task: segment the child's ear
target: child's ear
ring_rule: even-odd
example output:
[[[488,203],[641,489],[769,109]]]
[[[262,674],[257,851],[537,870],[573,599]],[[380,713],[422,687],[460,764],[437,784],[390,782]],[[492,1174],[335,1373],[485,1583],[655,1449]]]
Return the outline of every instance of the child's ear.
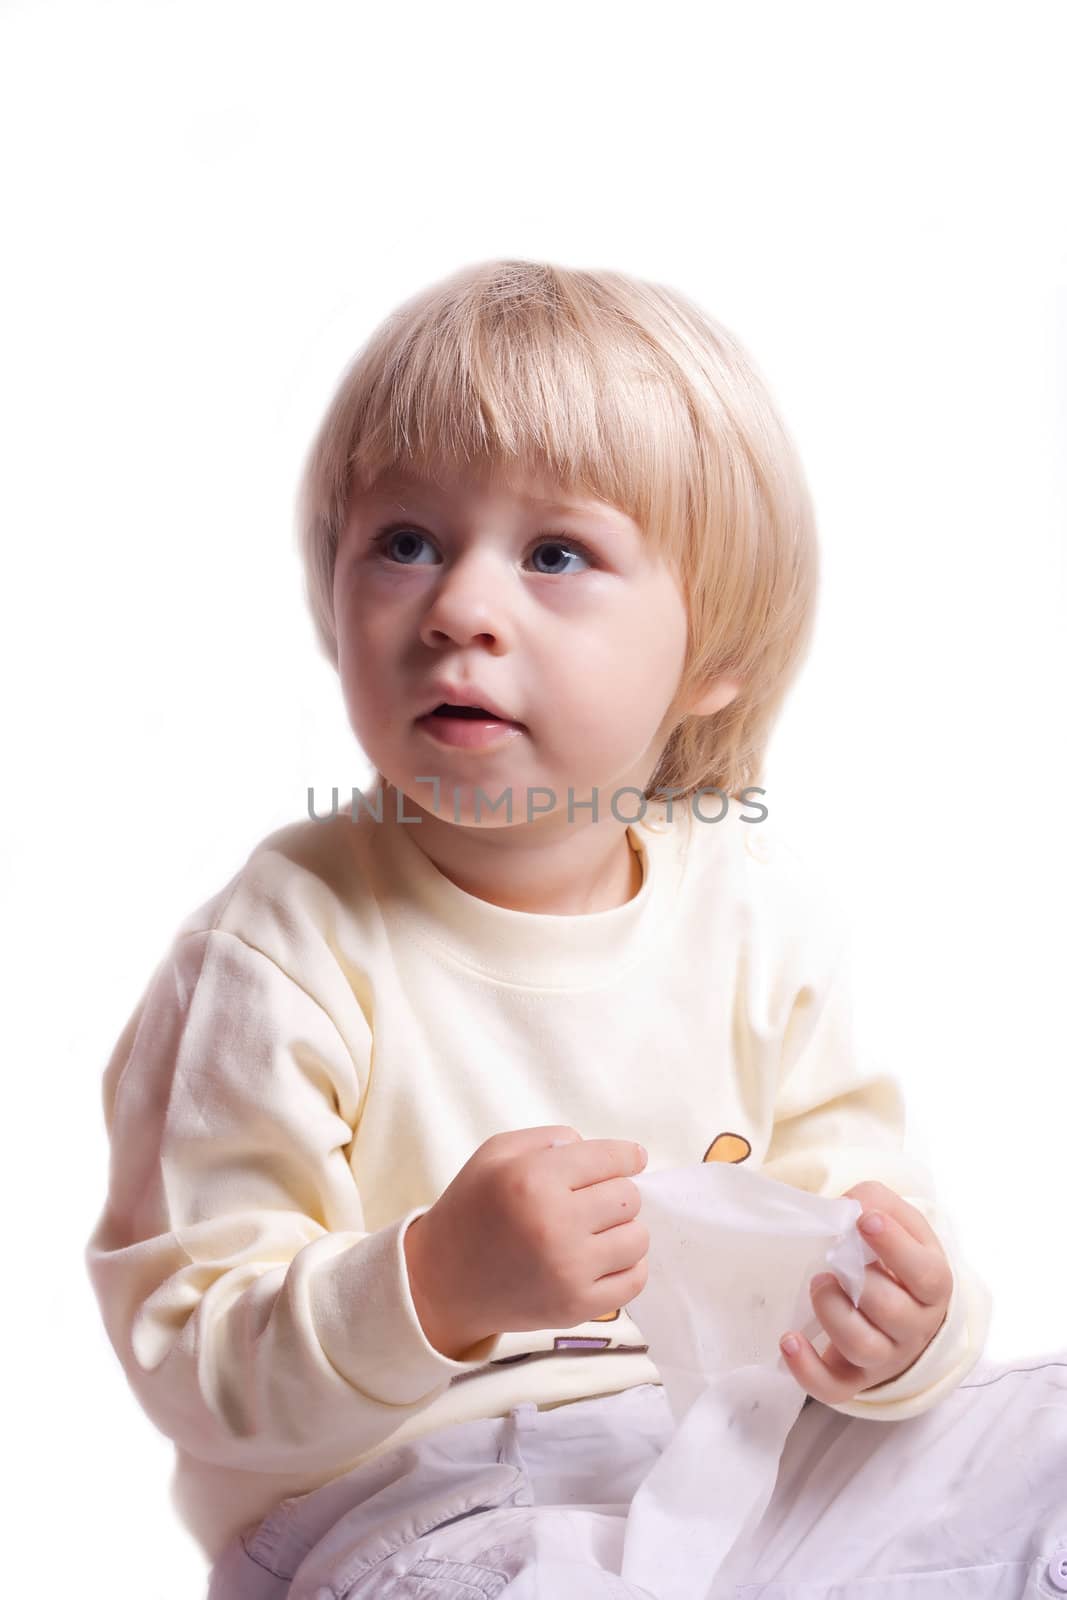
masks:
[[[735,699],[743,686],[739,680],[725,677],[720,677],[711,681],[700,694],[691,700],[688,709],[689,714],[704,716],[711,715],[723,709]]]

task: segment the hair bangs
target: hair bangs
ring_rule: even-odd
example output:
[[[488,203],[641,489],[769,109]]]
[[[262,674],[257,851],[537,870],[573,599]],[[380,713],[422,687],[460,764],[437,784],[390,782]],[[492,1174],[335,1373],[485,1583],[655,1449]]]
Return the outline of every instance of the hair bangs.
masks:
[[[513,263],[514,276],[466,272],[404,306],[349,375],[352,383],[365,382],[364,400],[352,422],[352,443],[346,461],[335,463],[336,494],[328,521],[338,533],[351,495],[369,490],[396,468],[433,480],[456,469],[502,481],[527,473],[551,476],[563,492],[600,499],[629,515],[642,529],[651,548],[669,559],[680,560],[690,490],[684,471],[693,447],[691,419],[668,375],[659,371],[640,329],[617,317],[606,321],[602,310],[543,268],[535,275]]]

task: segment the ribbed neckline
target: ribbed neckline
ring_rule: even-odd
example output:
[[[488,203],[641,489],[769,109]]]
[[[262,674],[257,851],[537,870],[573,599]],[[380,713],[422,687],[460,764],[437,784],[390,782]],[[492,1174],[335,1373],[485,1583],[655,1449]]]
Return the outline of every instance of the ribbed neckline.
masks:
[[[397,823],[395,790],[384,790],[382,823],[366,823],[385,903],[385,916],[396,919],[410,936],[433,949],[441,960],[511,986],[530,988],[582,989],[606,982],[635,965],[649,949],[680,886],[691,826],[688,808],[676,808],[673,821],[666,821],[666,803],[649,802],[644,819],[627,826],[627,837],[642,862],[643,879],[638,893],[623,905],[599,912],[570,915],[531,913],[498,906],[460,889],[431,862],[411,837],[418,823]]]

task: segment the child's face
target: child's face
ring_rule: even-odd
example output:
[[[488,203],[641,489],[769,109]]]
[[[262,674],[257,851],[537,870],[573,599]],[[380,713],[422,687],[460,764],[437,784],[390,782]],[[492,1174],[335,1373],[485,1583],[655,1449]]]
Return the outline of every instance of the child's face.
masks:
[[[435,804],[431,776],[440,778],[440,815],[456,821],[474,821],[474,787],[493,800],[510,787],[514,820],[527,821],[527,790],[549,788],[565,815],[569,789],[578,797],[599,791],[598,815],[608,816],[614,790],[646,787],[677,715],[668,718],[686,658],[686,604],[671,570],[651,557],[640,529],[624,512],[594,500],[561,495],[551,478],[513,477],[507,486],[456,472],[439,485],[397,474],[354,501],[340,539],[333,590],[341,682],[351,726],[364,752],[391,784],[428,812]],[[523,728],[501,732],[474,748],[446,742],[440,723],[418,720],[449,694],[439,690],[441,679],[492,705]],[[716,709],[736,694],[736,686],[719,684],[701,700],[699,709]],[[638,811],[638,794],[619,796],[619,815],[632,818]],[[486,812],[480,817],[487,827],[507,822],[507,811]]]

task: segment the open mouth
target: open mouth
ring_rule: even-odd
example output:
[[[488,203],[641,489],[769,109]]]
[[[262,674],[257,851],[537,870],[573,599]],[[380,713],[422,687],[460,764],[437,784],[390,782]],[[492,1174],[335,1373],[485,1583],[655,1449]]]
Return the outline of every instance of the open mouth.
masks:
[[[511,720],[483,707],[443,703],[416,719],[416,723],[434,742],[457,750],[470,752],[495,750],[527,732],[523,724]]]
[[[457,706],[442,704],[429,714],[435,717],[461,717],[476,720],[505,720],[482,707]]]
[[[484,707],[443,703],[419,720],[440,719],[449,719],[464,720],[483,723],[487,722],[498,723],[504,726],[521,727],[522,725]]]

